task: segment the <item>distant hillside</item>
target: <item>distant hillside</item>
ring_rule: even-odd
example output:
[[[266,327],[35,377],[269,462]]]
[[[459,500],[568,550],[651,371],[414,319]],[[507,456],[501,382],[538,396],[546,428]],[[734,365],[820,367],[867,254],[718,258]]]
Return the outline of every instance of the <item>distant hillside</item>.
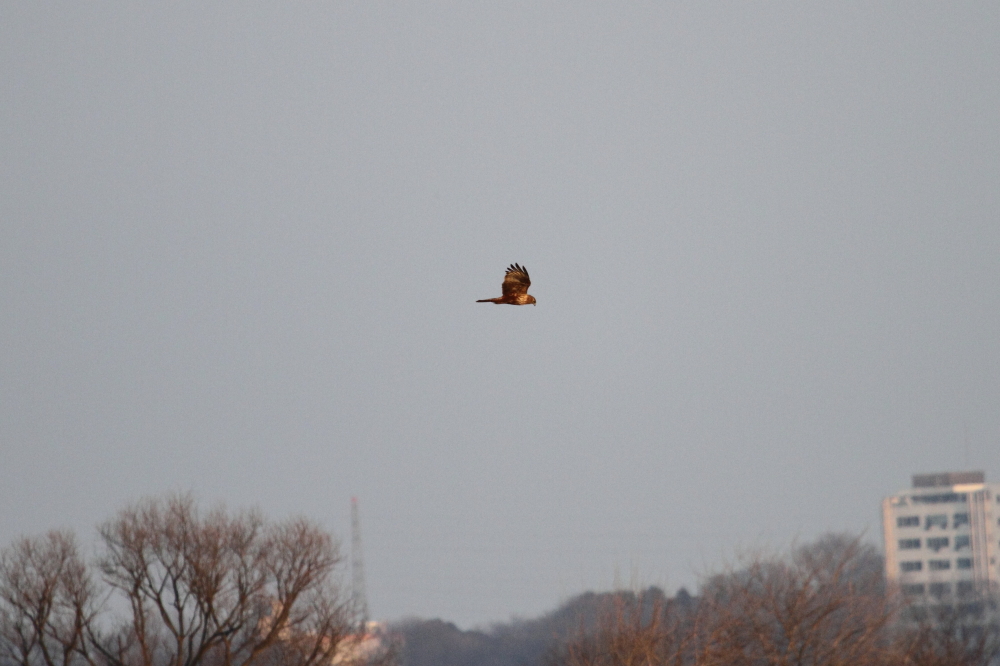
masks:
[[[410,619],[397,624],[392,628],[404,638],[402,666],[538,666],[542,664],[547,653],[562,640],[582,630],[593,627],[602,609],[607,608],[617,600],[635,600],[635,594],[630,592],[602,593],[587,592],[571,599],[554,611],[539,618],[495,625],[488,630],[461,631],[454,624],[437,619],[431,620]],[[659,588],[651,587],[641,593],[644,602],[665,601],[665,595]],[[679,603],[688,603],[691,598],[683,588],[675,599]]]

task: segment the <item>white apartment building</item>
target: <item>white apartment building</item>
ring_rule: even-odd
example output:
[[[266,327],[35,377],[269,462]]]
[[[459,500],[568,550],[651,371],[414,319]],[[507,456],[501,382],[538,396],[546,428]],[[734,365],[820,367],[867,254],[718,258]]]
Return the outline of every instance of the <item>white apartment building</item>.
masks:
[[[882,507],[887,579],[898,584],[905,595],[927,595],[940,598],[953,595],[959,598],[977,592],[995,588],[1000,582],[1000,484],[986,484],[983,471],[913,475],[913,488],[884,499]]]

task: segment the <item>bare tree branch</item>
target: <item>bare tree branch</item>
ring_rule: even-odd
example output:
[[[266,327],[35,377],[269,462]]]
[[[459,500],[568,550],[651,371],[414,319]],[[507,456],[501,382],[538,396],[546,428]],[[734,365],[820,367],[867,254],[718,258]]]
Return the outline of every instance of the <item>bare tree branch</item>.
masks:
[[[86,629],[97,614],[96,592],[86,567],[79,555],[74,535],[66,531],[52,531],[41,537],[20,539],[0,554],[0,646],[6,658],[20,665],[44,664],[48,666],[69,666],[79,663],[92,663],[86,649]]]
[[[189,495],[147,500],[124,510],[98,529],[105,547],[98,564],[106,582],[128,601],[131,617],[126,624],[107,636],[94,635],[98,651],[111,663],[127,666],[190,666],[222,664],[236,666],[265,662],[280,651],[283,665],[296,666],[329,663],[351,626],[351,617],[331,576],[341,560],[336,543],[329,534],[303,518],[269,524],[255,511],[231,515],[220,508],[202,515]]]

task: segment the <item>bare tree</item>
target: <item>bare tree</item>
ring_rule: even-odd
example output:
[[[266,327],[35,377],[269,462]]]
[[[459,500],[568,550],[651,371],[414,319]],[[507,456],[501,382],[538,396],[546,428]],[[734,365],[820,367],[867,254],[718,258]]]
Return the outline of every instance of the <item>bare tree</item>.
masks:
[[[884,663],[888,656],[886,630],[894,616],[894,609],[883,591],[881,570],[864,565],[870,550],[856,539],[833,539],[799,550],[790,560],[758,558],[740,571],[713,578],[704,588],[702,595],[708,620],[705,625],[712,635],[698,663],[706,664],[764,664],[776,666],[855,666]]]
[[[98,528],[102,549],[95,565],[109,589],[104,599],[119,613],[98,615],[98,591],[69,532],[51,532],[42,537],[22,539],[0,553],[0,662],[28,666],[239,666],[260,665],[305,666],[332,664],[392,663],[398,651],[390,639],[371,641],[333,575],[341,559],[336,541],[326,532],[304,518],[269,523],[256,512],[200,511],[189,494],[147,500],[126,508]]]
[[[928,600],[919,598],[905,608],[904,619],[896,629],[894,646],[895,664],[902,666],[983,666],[996,663],[1000,652],[1000,620],[996,600],[992,595],[985,594],[969,598]]]
[[[80,663],[94,663],[86,657],[86,629],[94,619],[97,609],[95,588],[85,565],[80,557],[74,535],[67,531],[51,531],[44,536],[20,539],[0,554],[0,652],[6,659],[23,666],[42,664],[49,666],[69,666]]]
[[[676,600],[645,609],[640,600],[602,616],[595,629],[582,632],[564,645],[554,662],[568,666],[681,666],[859,666],[897,663],[887,629],[895,616],[893,598],[885,594],[880,556],[873,549],[852,538],[831,536],[798,550],[790,557],[754,557],[739,569],[710,578],[703,586],[699,598],[680,605]]]
[[[686,613],[670,606],[661,596],[650,598],[643,594],[619,593],[612,598],[611,603],[599,612],[596,628],[589,630],[583,627],[548,659],[549,663],[567,666],[621,666],[682,665],[693,647],[693,636]]]
[[[95,651],[111,666],[181,666],[212,665],[237,666],[278,661],[289,666],[306,666],[330,663],[343,639],[352,629],[350,613],[331,575],[341,558],[332,536],[303,518],[270,525],[255,511],[231,515],[220,509],[201,515],[190,496],[175,496],[164,499],[149,499],[125,509],[98,529],[105,549],[97,564],[105,580],[127,603],[128,619],[109,631],[92,630],[90,637]]]

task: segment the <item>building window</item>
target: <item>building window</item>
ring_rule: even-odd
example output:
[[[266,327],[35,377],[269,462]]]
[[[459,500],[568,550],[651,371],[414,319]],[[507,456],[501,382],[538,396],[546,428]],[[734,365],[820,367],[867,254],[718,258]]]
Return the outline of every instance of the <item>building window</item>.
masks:
[[[929,570],[934,571],[946,570],[950,569],[951,564],[950,560],[929,560]]]
[[[969,513],[955,513],[953,517],[953,528],[958,528],[963,525],[970,525]]]
[[[900,568],[902,572],[907,572],[922,571],[922,561],[907,561],[900,563]]]
[[[926,515],[925,522],[925,530],[929,530],[936,525],[943,529],[947,529],[947,515],[945,514]]]
[[[956,558],[956,569],[972,569],[972,558]]]
[[[940,550],[949,546],[949,537],[938,537],[936,538],[928,538],[926,544],[928,548],[933,550],[936,552]]]
[[[929,504],[940,503],[967,502],[967,494],[963,493],[943,493],[945,494],[925,495],[914,495],[911,498],[914,503],[931,503]]]
[[[897,527],[912,527],[919,526],[920,522],[920,516],[904,516],[897,518]]]
[[[903,585],[902,590],[905,595],[923,595],[925,591],[925,586],[922,584],[911,584],[907,585]]]
[[[961,581],[956,584],[956,591],[958,595],[963,597],[967,596],[971,596],[975,591],[975,584],[971,581]]]
[[[931,583],[929,586],[929,593],[936,597],[942,597],[951,593],[951,585],[948,583]]]
[[[954,547],[956,551],[966,548],[970,547],[970,535],[961,535],[955,537],[954,542]]]
[[[921,546],[921,539],[917,538],[918,539],[905,539],[899,540],[899,549],[919,549]]]

